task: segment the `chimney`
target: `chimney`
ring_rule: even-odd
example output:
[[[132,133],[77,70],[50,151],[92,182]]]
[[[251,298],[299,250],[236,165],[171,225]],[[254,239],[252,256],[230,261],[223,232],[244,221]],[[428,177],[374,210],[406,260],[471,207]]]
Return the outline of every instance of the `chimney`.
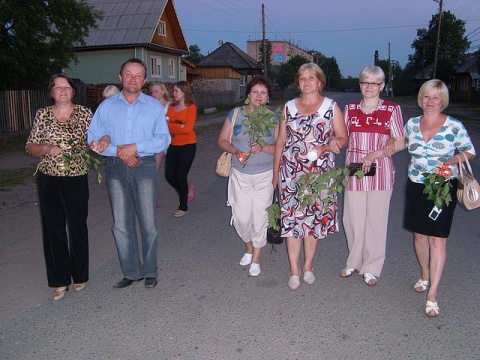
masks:
[[[218,46],[220,47],[223,46],[223,40],[219,40],[218,42]]]

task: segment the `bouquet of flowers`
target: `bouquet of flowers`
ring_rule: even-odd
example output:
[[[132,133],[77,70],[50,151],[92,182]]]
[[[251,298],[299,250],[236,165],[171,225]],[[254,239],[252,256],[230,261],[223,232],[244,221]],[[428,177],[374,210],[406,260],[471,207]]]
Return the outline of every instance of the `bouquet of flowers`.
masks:
[[[424,194],[428,194],[428,199],[433,201],[434,205],[437,209],[441,209],[449,204],[452,200],[450,190],[452,186],[449,180],[451,173],[451,165],[438,161],[433,173],[428,173],[426,172],[422,174],[425,178],[424,183],[425,187],[423,191]]]

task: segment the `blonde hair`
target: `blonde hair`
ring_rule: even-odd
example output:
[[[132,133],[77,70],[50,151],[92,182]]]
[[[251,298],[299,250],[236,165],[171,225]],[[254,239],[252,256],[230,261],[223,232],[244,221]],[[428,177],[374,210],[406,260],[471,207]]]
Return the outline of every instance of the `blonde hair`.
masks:
[[[168,101],[168,102],[172,101],[172,98],[169,91],[164,83],[160,82],[154,82],[149,85],[149,90],[151,91],[154,86],[157,85],[163,90],[164,94],[163,96],[164,100]]]
[[[425,94],[433,89],[439,90],[442,104],[440,111],[443,111],[449,104],[449,92],[447,87],[443,81],[437,79],[433,79],[427,81],[420,87],[417,99],[418,104],[423,111],[422,103],[422,99]]]
[[[105,87],[102,93],[102,95],[105,99],[115,95],[119,93],[120,91],[117,86],[113,85],[109,85]]]
[[[382,81],[383,83],[385,80],[385,74],[382,68],[378,66],[366,66],[361,72],[359,76],[359,80],[360,82],[365,80],[365,78],[369,77],[373,77]]]
[[[323,71],[317,64],[313,63],[306,63],[302,65],[301,65],[298,70],[295,79],[295,84],[298,88],[300,78],[304,71],[309,70],[313,70],[315,74],[315,75],[320,82],[321,83],[320,87],[319,92],[322,92],[326,86],[327,82],[327,79],[325,74]]]

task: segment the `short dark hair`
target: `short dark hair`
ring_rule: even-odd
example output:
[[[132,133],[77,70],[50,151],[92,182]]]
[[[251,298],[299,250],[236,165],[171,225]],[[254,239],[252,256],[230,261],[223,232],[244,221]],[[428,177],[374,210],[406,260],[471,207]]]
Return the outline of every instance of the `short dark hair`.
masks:
[[[273,86],[271,80],[264,76],[262,76],[258,75],[258,76],[253,77],[247,85],[246,84],[245,95],[247,96],[249,95],[253,86],[258,85],[258,84],[263,85],[267,88],[268,95],[270,98],[273,91]]]
[[[144,62],[141,60],[137,58],[130,58],[123,63],[121,67],[120,72],[119,74],[121,75],[123,71],[125,66],[128,64],[133,63],[142,65],[145,71],[145,79],[147,75],[147,68]]]
[[[72,79],[64,73],[55,73],[51,78],[48,85],[48,96],[51,101],[55,101],[52,95],[52,90],[55,85],[55,79],[60,78],[64,78],[69,84],[72,89],[72,98],[74,98],[75,97],[77,93],[77,89]]]

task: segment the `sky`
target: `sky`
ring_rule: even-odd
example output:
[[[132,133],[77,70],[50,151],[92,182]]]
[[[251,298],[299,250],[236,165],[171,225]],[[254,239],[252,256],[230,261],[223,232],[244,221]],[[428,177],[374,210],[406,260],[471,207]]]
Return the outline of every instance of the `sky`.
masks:
[[[343,77],[357,77],[363,67],[373,64],[375,51],[378,50],[380,59],[388,59],[390,43],[390,59],[397,61],[403,68],[408,61],[408,55],[413,54],[412,44],[419,28],[427,28],[432,16],[436,17],[439,11],[439,3],[433,0],[337,0],[331,1],[314,0],[173,0],[188,45],[198,45],[202,54],[207,55],[216,49],[220,41],[233,43],[246,52],[247,40],[262,40],[262,4],[265,5],[266,38],[270,40],[288,41],[304,50],[314,49],[329,57],[335,57]],[[480,0],[443,0],[443,9],[451,11],[457,18],[466,22],[466,36],[472,43],[471,51],[479,50],[480,46]]]

